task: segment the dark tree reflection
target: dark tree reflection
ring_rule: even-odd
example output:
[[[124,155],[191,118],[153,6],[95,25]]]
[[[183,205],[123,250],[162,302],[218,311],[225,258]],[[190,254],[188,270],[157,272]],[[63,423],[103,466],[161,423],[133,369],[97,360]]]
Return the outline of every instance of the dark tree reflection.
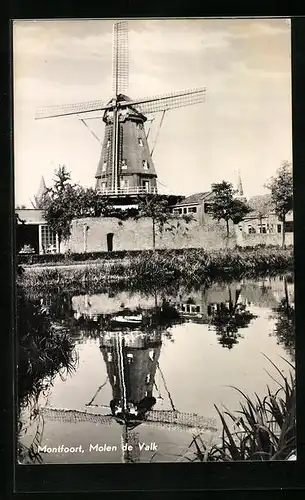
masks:
[[[290,303],[287,284],[288,282],[285,276],[283,283],[283,287],[284,297],[280,301],[278,305],[274,310],[276,314],[275,318],[276,318],[274,334],[276,335],[279,344],[283,346],[293,361],[295,358],[295,314],[294,307]]]
[[[74,349],[74,344],[66,331],[55,328],[45,307],[38,303],[34,303],[25,298],[23,291],[18,286],[17,291],[17,360],[18,364],[17,383],[18,405],[18,428],[19,436],[26,433],[27,429],[21,418],[22,409],[29,413],[27,421],[30,425],[36,422],[36,432],[31,445],[27,448],[18,441],[18,448],[19,460],[23,462],[38,462],[42,459],[37,451],[43,429],[43,422],[39,416],[39,399],[41,394],[46,395],[56,375],[64,376],[74,370],[77,361]]]
[[[218,305],[217,310],[212,313],[212,318],[210,323],[215,329],[218,338],[218,342],[225,348],[232,349],[234,345],[238,344],[238,339],[243,336],[239,333],[239,329],[247,328],[251,320],[255,318],[256,316],[246,309],[247,306],[239,301],[241,290],[237,289],[233,297],[232,291],[230,286],[228,286],[229,299],[228,303],[222,303]]]

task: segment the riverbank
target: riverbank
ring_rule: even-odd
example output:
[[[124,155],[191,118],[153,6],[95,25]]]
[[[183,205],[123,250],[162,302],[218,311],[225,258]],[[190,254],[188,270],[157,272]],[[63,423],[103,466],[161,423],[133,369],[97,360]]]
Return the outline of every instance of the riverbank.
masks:
[[[175,282],[194,285],[217,280],[224,280],[255,276],[261,276],[293,271],[293,249],[263,248],[244,249],[213,251],[208,252],[202,249],[186,249],[178,251],[168,250],[155,252],[151,251],[144,251],[133,255],[127,252],[123,258],[102,259],[90,260],[86,262],[59,262],[55,265],[50,266],[45,263],[40,265],[30,265],[19,267],[20,273],[18,280],[19,284],[26,287],[39,287],[40,289],[84,287],[89,290],[121,283],[128,287],[139,286],[144,283],[149,287],[163,286]]]

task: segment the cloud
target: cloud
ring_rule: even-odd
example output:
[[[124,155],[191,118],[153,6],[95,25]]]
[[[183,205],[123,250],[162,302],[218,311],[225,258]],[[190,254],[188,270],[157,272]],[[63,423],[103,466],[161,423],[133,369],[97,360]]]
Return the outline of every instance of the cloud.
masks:
[[[43,56],[46,58],[54,56],[71,59],[94,58],[101,57],[107,55],[111,58],[111,45],[112,43],[111,32],[98,34],[86,34],[86,36],[78,36],[63,32],[56,27],[56,22],[36,25],[31,23],[27,25],[23,24],[19,25],[18,22],[14,25],[13,36],[13,45],[14,57],[19,58],[34,56]]]
[[[99,81],[94,84],[85,86],[81,85],[66,85],[53,83],[43,82],[36,78],[21,78],[15,83],[14,94],[14,99],[15,115],[21,118],[27,116],[34,116],[38,107],[43,106],[69,104],[85,102],[98,99],[102,96],[106,101],[109,96],[111,85],[110,78],[108,82],[104,81],[102,86]]]
[[[291,25],[290,24],[287,19],[280,20],[281,21],[285,21],[285,25],[284,22],[280,27],[279,20],[274,19],[275,20],[266,20],[266,22],[261,22],[256,25],[257,35],[264,35],[271,36],[282,35],[290,32],[291,31],[287,28]]]

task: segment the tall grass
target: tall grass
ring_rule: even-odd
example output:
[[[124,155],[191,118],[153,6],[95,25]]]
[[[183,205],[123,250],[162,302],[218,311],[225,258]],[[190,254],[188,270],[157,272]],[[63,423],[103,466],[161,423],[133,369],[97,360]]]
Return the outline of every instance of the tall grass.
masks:
[[[166,250],[157,252],[145,251],[132,256],[127,254],[123,259],[105,260],[100,260],[85,266],[52,267],[48,268],[35,267],[27,268],[18,279],[23,285],[33,287],[48,288],[56,286],[72,288],[76,285],[85,286],[103,285],[107,286],[116,283],[123,282],[131,287],[144,281],[148,286],[157,285],[163,286],[175,281],[185,284],[201,284],[211,280],[229,279],[283,272],[293,269],[293,253],[291,249],[277,249],[261,248],[253,250],[231,250],[207,251],[202,249]]]
[[[276,380],[279,388],[272,392],[267,385],[267,395],[262,398],[255,394],[255,398],[251,398],[240,390],[235,388],[240,394],[243,400],[240,404],[240,410],[234,412],[227,410],[222,413],[216,405],[214,406],[219,416],[222,428],[221,442],[208,448],[200,435],[194,437],[190,447],[194,449],[193,457],[188,460],[201,462],[212,461],[264,461],[287,460],[296,450],[296,395],[294,371],[293,365],[285,360],[290,366],[292,370],[288,377],[284,376],[280,369],[267,357],[280,376],[280,381]]]

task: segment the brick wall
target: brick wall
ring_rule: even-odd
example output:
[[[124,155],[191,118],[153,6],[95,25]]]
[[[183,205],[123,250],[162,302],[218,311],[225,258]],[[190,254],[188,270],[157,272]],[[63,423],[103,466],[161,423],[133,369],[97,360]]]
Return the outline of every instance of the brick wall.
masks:
[[[126,221],[121,221],[115,218],[102,218],[86,218],[73,221],[70,240],[65,245],[63,251],[68,249],[73,252],[84,252],[86,247],[86,252],[103,251],[107,251],[107,233],[113,233],[113,250],[136,250],[153,249],[152,220],[149,218],[142,218],[138,220],[130,219]],[[180,219],[176,219],[171,222],[174,227],[172,231],[167,230],[167,226],[165,226],[162,233],[156,228],[156,248],[188,248],[201,247],[209,249],[214,249],[223,248],[226,244],[226,232],[224,224],[215,222],[201,225],[195,220],[187,224]],[[236,240],[233,228],[231,228],[232,233],[227,246],[232,247],[236,244]],[[86,231],[83,229],[87,227]]]
[[[156,227],[156,249],[194,248],[219,249],[227,247],[232,248],[236,246],[278,245],[282,245],[282,233],[261,233],[248,234],[237,226],[230,225],[230,238],[226,242],[226,230],[225,223],[214,221],[205,215],[204,220],[195,219],[187,225],[180,217],[170,222],[174,228],[169,232],[167,224],[161,233]],[[113,250],[147,250],[153,248],[152,220],[148,218],[142,218],[138,220],[130,219],[124,221],[114,218],[86,218],[73,221],[70,240],[62,245],[62,252],[68,250],[79,253],[86,251],[91,252],[107,251],[107,233],[113,233]],[[286,233],[286,245],[293,245],[293,233]]]

